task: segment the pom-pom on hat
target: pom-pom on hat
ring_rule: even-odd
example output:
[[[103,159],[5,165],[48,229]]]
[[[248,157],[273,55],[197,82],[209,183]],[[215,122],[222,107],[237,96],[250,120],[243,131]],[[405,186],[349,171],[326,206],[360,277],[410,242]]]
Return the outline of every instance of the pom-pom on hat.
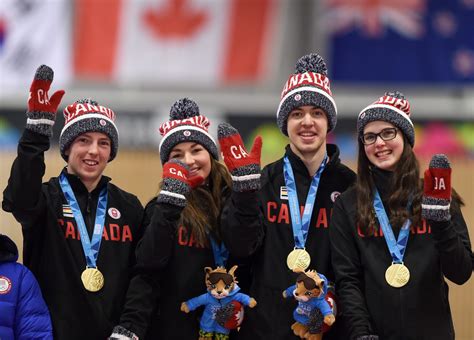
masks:
[[[160,125],[159,132],[163,137],[159,146],[160,157],[162,164],[167,163],[171,150],[178,144],[184,142],[195,142],[205,147],[211,156],[217,160],[219,156],[216,142],[208,132],[208,128],[210,124],[208,118],[200,114],[198,105],[192,100],[188,98],[182,98],[175,102],[171,108],[170,113],[170,120]]]
[[[60,135],[59,142],[60,152],[63,159],[67,161],[68,157],[65,153],[75,139],[80,135],[87,132],[100,132],[105,134],[111,139],[111,152],[109,162],[115,158],[118,151],[118,131],[115,122],[115,113],[111,109],[98,104],[97,102],[91,99],[81,99],[67,106],[63,112],[65,123]]]
[[[327,70],[326,65],[322,57],[317,54],[313,53],[302,57],[297,62],[295,68],[295,73],[291,75],[285,84],[282,92],[279,106],[277,112],[277,124],[283,134],[288,135],[287,128],[287,121],[290,112],[298,107],[310,105],[318,107],[322,109],[326,112],[328,123],[328,132],[332,131],[335,127],[337,120],[337,108],[330,89],[330,82],[327,76]]]
[[[363,109],[359,114],[357,123],[358,134],[360,138],[363,134],[364,127],[370,122],[379,120],[389,122],[402,131],[407,138],[411,146],[414,146],[415,137],[414,126],[410,118],[410,104],[403,94],[397,90],[393,92],[386,92],[384,96],[380,97],[377,101]]]

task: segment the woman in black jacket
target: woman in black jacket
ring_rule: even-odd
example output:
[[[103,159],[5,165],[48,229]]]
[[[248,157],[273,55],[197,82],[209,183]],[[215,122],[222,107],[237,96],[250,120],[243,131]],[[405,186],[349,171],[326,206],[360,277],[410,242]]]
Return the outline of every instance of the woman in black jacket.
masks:
[[[132,281],[127,296],[127,300],[119,326],[115,328],[113,338],[121,338],[120,334],[132,339],[135,334],[138,338],[160,339],[196,339],[200,333],[199,319],[202,313],[202,309],[186,314],[180,310],[181,303],[206,292],[204,267],[224,266],[228,268],[234,264],[221,240],[220,221],[219,216],[232,187],[232,179],[226,167],[218,162],[219,155],[215,141],[208,132],[209,120],[199,113],[199,108],[195,102],[187,98],[182,98],[171,107],[170,120],[161,125],[160,132],[163,137],[160,144],[160,156],[163,166],[163,178],[159,195],[151,200],[146,206],[144,223],[147,229],[137,251],[137,274]],[[234,292],[240,290],[236,285]]]
[[[336,287],[344,320],[352,339],[364,340],[373,339],[389,340],[454,339],[454,331],[448,299],[448,287],[445,278],[457,284],[464,284],[471,275],[471,247],[467,228],[460,210],[461,199],[451,188],[450,181],[451,171],[449,163],[444,155],[435,155],[424,175],[424,183],[419,178],[419,164],[413,152],[414,130],[410,115],[410,104],[400,92],[390,92],[360,112],[358,119],[359,152],[358,161],[358,175],[355,187],[342,194],[336,202],[330,228],[332,259],[336,277]]]

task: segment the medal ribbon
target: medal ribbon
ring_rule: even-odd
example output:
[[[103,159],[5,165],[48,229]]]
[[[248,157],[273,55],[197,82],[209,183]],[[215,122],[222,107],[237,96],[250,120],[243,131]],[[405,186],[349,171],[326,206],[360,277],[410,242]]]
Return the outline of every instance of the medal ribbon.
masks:
[[[96,268],[96,263],[101,243],[106,215],[107,199],[107,186],[104,186],[99,195],[93,232],[92,236],[92,240],[90,240],[86,226],[77,200],[65,174],[61,173],[59,182],[67,201],[70,206],[77,224],[80,233],[81,241],[85,256],[86,257],[87,267]]]
[[[229,256],[229,252],[222,241],[219,245],[217,242],[210,234],[209,237],[214,257],[214,259],[216,266],[226,267],[225,266]]]
[[[307,196],[303,213],[301,217],[300,207],[297,194],[294,174],[288,157],[284,157],[284,178],[288,193],[289,206],[293,232],[296,248],[304,249],[308,233],[312,213],[321,175],[325,167],[327,159],[327,153],[316,173],[313,177]]]
[[[374,207],[378,220],[383,232],[386,243],[388,247],[394,263],[403,263],[403,260],[409,236],[411,221],[409,218],[404,223],[399,233],[397,241],[396,240],[382,201],[379,193],[376,188],[374,198]]]

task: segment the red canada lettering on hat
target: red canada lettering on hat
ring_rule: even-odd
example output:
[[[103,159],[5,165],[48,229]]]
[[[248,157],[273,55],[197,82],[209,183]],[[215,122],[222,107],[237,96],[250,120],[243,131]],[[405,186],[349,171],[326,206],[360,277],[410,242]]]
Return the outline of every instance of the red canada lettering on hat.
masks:
[[[101,114],[113,121],[115,120],[115,115],[114,111],[109,108],[105,107],[101,105],[95,105],[88,103],[83,103],[77,102],[67,106],[64,110],[63,113],[65,121],[65,125],[74,119],[83,115],[92,113]]]
[[[407,100],[386,95],[381,97],[376,101],[372,104],[380,104],[389,105],[394,107],[404,112],[408,116],[410,116],[410,104]]]
[[[330,83],[329,78],[322,74],[313,72],[306,72],[304,73],[300,73],[291,75],[285,84],[285,85],[281,94],[281,100],[289,92],[294,89],[305,85],[317,87],[323,90],[331,96],[333,95],[330,89]]]
[[[193,126],[201,129],[206,132],[208,131],[209,121],[206,116],[200,115],[180,120],[178,119],[165,122],[161,124],[159,130],[161,135],[163,136],[173,129],[180,126]]]

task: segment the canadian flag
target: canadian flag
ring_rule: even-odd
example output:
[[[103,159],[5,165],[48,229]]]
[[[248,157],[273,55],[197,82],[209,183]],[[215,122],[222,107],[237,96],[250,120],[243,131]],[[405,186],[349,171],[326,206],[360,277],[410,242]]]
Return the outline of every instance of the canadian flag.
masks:
[[[250,82],[255,82],[263,78],[267,72],[265,63],[271,39],[272,24],[276,14],[276,0],[76,0],[75,17],[75,50],[74,64],[76,76],[81,79],[100,79],[127,86],[154,85],[211,85]]]

